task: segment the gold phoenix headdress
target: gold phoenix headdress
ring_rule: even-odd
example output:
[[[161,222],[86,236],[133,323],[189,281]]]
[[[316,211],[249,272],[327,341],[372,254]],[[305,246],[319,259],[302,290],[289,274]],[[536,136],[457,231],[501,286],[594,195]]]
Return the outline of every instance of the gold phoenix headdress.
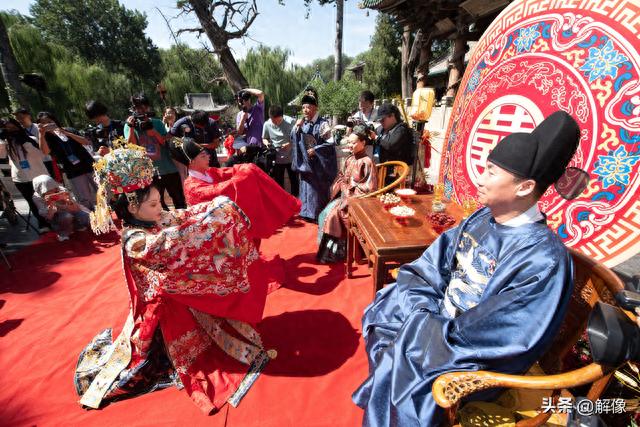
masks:
[[[113,149],[100,160],[94,164],[94,178],[98,186],[97,199],[95,211],[91,215],[91,226],[94,233],[98,234],[110,232],[113,223],[111,217],[110,200],[120,194],[126,194],[130,203],[137,203],[134,191],[151,185],[154,174],[153,164],[143,147],[131,144],[124,144],[119,148]]]

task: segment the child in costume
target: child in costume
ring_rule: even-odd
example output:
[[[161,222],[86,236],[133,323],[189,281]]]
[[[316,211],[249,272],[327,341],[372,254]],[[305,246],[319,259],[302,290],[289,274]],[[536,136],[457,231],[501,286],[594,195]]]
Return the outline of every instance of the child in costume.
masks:
[[[131,301],[131,311],[120,335],[112,343],[110,330],[102,331],[81,353],[75,375],[76,388],[82,405],[98,409],[105,402],[133,396],[173,385],[181,385],[197,406],[207,414],[215,413],[227,402],[237,405],[269,359],[275,357],[275,351],[266,352],[254,325],[261,320],[267,291],[268,271],[249,235],[250,222],[238,206],[224,196],[183,210],[163,211],[158,190],[153,185],[153,165],[143,148],[132,145],[110,151],[96,166],[96,178],[99,183],[98,205],[91,217],[92,228],[97,234],[111,230],[111,208],[123,222],[122,241],[123,266]]]

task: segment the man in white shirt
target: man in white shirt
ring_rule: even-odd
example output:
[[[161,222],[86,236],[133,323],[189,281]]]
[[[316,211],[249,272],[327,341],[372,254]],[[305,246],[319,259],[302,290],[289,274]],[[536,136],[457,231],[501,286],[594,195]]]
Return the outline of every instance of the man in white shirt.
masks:
[[[375,97],[373,93],[369,90],[365,90],[360,94],[359,103],[359,110],[352,116],[355,121],[359,121],[363,123],[363,124],[372,125],[376,119],[377,113],[377,108],[374,107],[374,103]]]
[[[299,180],[298,173],[293,171],[291,167],[292,161],[292,154],[290,133],[295,123],[295,119],[289,116],[283,114],[282,106],[272,105],[269,109],[269,113],[270,119],[264,123],[262,135],[264,145],[268,147],[273,147],[277,150],[275,164],[272,173],[274,179],[284,190],[284,174],[286,169],[291,185],[291,194],[298,198],[299,188]]]

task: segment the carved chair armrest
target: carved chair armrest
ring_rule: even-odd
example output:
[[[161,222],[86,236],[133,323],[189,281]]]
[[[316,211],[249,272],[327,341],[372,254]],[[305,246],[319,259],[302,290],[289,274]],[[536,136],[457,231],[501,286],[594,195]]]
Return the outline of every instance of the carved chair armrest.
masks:
[[[400,172],[398,178],[393,182],[375,191],[355,197],[360,198],[368,198],[375,197],[397,187],[402,187],[407,176],[409,172],[409,167],[406,163],[399,161],[389,161],[376,165],[377,168],[381,169],[388,166],[395,166],[396,168],[400,168]]]
[[[605,376],[612,369],[593,363],[582,368],[561,374],[536,376],[516,375],[510,375],[486,371],[452,372],[440,375],[435,381],[432,387],[432,391],[434,399],[438,405],[444,408],[450,408],[457,404],[461,399],[475,392],[500,387],[530,389],[556,389],[569,388],[591,383]]]

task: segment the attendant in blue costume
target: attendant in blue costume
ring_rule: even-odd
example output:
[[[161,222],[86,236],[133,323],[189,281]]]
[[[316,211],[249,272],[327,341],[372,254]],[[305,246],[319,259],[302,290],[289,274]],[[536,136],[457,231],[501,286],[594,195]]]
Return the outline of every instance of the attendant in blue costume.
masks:
[[[304,117],[298,120],[291,132],[291,140],[293,144],[292,159],[292,169],[300,173],[300,180],[299,197],[302,202],[301,217],[307,221],[316,222],[319,214],[328,203],[331,186],[337,174],[337,162],[334,142],[330,139],[331,133],[331,128],[327,120],[319,116],[318,109],[318,97],[316,91],[312,88],[307,88],[302,98],[302,110]]]
[[[560,178],[578,146],[580,131],[575,121],[565,112],[555,112],[530,133],[514,133],[502,140],[488,157],[487,167],[478,184],[479,201],[486,206],[474,213],[458,227],[446,232],[428,248],[418,260],[401,267],[396,282],[378,292],[374,301],[366,310],[363,319],[363,330],[370,367],[369,376],[354,394],[354,402],[365,410],[363,424],[369,426],[437,426],[442,420],[443,410],[436,405],[431,393],[433,382],[442,372],[488,370],[514,374],[525,372],[546,350],[562,322],[573,287],[571,258],[560,239],[545,225],[545,216],[538,210],[537,201],[550,185]]]

